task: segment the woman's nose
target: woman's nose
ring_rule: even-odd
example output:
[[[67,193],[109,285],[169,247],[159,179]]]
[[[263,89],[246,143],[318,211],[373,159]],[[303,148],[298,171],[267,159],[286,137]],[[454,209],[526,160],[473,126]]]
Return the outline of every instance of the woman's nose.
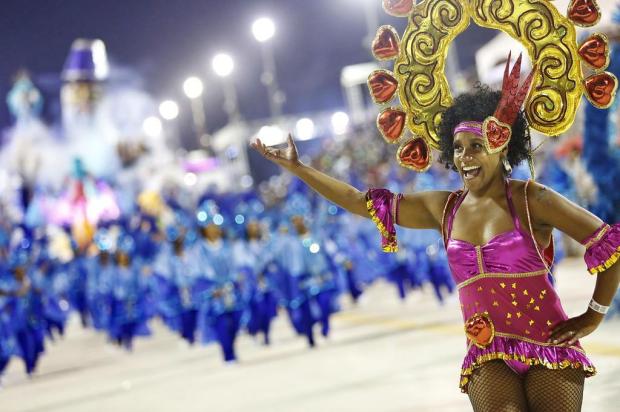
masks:
[[[462,154],[463,159],[472,159],[473,157],[472,153],[472,149],[466,148],[463,151],[463,156]]]

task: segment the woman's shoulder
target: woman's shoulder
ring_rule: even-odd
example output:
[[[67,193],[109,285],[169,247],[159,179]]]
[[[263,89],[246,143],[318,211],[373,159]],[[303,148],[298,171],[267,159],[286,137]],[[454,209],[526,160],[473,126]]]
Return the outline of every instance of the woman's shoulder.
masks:
[[[509,179],[510,187],[514,189],[515,188],[523,190],[526,184],[528,185],[528,193],[531,189],[532,192],[540,190],[548,190],[549,188],[543,184],[535,180],[531,179],[526,180],[518,179]]]
[[[550,197],[561,197],[560,195],[542,183],[532,180],[528,180],[510,179],[510,189],[513,199],[524,203],[526,199],[530,205],[537,206],[541,203],[548,203]],[[526,191],[526,186],[527,188],[527,194]]]

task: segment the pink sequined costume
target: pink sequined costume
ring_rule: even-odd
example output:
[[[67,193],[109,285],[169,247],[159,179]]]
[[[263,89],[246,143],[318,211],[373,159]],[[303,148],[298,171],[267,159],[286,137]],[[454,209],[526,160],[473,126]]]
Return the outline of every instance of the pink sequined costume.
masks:
[[[546,342],[554,326],[568,318],[549,279],[547,270],[538,253],[531,235],[522,228],[514,209],[509,180],[506,184],[507,201],[515,229],[497,235],[484,245],[475,245],[463,240],[450,238],[455,216],[467,193],[457,192],[455,204],[445,220],[446,246],[450,268],[458,289],[467,339],[467,354],[462,365],[460,387],[466,393],[471,373],[484,363],[493,360],[504,360],[516,373],[525,373],[532,365],[540,365],[550,369],[581,368],[589,377],[595,373],[595,369],[578,342],[570,347],[558,346]],[[608,268],[620,258],[620,225],[604,225],[591,236],[582,242],[588,248],[585,257],[590,273],[599,273]],[[370,189],[367,194],[368,211],[382,233],[384,250],[396,249],[395,223],[396,201],[401,198],[384,189]]]

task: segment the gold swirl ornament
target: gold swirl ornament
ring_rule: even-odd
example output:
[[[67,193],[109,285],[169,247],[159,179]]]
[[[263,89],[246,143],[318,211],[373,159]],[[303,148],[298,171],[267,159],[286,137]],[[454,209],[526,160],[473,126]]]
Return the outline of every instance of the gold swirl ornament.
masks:
[[[382,25],[373,44],[373,52],[379,60],[395,60],[392,76],[398,84],[398,96],[403,109],[391,107],[378,114],[383,120],[377,122],[384,139],[391,143],[399,143],[402,135],[400,125],[404,115],[408,129],[415,135],[400,145],[400,150],[414,139],[419,148],[421,138],[429,151],[439,148],[438,128],[443,112],[452,105],[453,99],[445,73],[445,65],[450,43],[473,22],[479,26],[503,31],[518,41],[526,48],[535,68],[532,86],[525,103],[525,111],[532,128],[549,136],[556,136],[564,132],[573,124],[581,98],[584,94],[593,105],[599,108],[609,108],[613,103],[618,85],[616,77],[605,70],[609,64],[609,49],[607,37],[596,33],[578,46],[576,39],[575,25],[590,27],[600,21],[600,10],[595,0],[572,0],[565,18],[548,0],[426,0],[417,4],[412,0],[383,0],[383,7],[389,15],[407,17],[409,22],[401,41],[394,27]],[[377,93],[386,89],[375,84],[371,79],[381,77],[374,73],[369,76],[370,93],[379,104],[384,104],[385,95],[377,97]],[[410,159],[398,159],[399,163],[413,170],[426,171],[429,165],[407,164]],[[433,156],[423,156],[430,162]]]

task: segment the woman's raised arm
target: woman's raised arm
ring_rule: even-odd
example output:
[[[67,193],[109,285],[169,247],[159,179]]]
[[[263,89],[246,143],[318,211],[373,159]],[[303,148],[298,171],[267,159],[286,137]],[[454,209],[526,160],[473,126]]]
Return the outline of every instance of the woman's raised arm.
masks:
[[[250,145],[267,159],[280,166],[297,176],[315,191],[327,199],[350,212],[366,218],[371,217],[367,207],[366,193],[360,191],[347,183],[338,180],[300,162],[297,149],[290,133],[285,148],[268,147],[258,139]],[[439,228],[441,223],[441,216],[445,202],[449,196],[449,192],[435,192],[429,191],[405,196],[399,201],[398,224],[402,226],[413,228]]]

